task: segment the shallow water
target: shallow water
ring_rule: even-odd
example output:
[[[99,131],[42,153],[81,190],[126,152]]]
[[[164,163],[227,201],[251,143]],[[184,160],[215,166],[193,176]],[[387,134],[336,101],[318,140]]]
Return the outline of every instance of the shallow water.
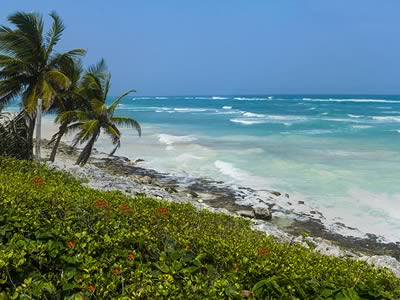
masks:
[[[351,227],[355,227],[366,233],[378,234],[391,241],[400,241],[400,186],[398,177],[400,170],[400,97],[376,96],[223,96],[151,97],[126,97],[118,109],[117,114],[136,118],[143,126],[143,136],[139,139],[132,130],[123,130],[122,148],[116,154],[145,159],[145,165],[163,171],[207,177],[257,189],[272,189],[290,193],[294,205],[299,200],[305,201],[308,207],[317,209],[324,214],[327,223],[342,222]],[[107,137],[101,137],[97,149],[107,149]]]

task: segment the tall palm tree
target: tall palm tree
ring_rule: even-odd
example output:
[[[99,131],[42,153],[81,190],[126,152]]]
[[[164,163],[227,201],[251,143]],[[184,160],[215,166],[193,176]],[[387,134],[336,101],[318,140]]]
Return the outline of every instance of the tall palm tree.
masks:
[[[63,137],[68,131],[68,126],[75,121],[77,121],[72,118],[64,118],[60,123],[60,116],[62,112],[77,110],[82,108],[86,103],[80,92],[83,69],[80,60],[70,60],[70,62],[63,65],[62,68],[62,72],[69,78],[71,82],[68,88],[64,90],[60,90],[56,97],[50,110],[51,111],[55,111],[57,113],[56,122],[60,124],[58,132],[52,137],[49,145],[54,143],[49,159],[49,161],[54,162],[58,148]]]
[[[77,144],[86,144],[75,163],[82,166],[86,164],[90,156],[94,145],[100,135],[102,130],[110,137],[114,146],[115,146],[110,155],[114,154],[116,150],[120,147],[121,133],[117,126],[131,127],[137,131],[139,136],[141,136],[141,128],[138,122],[132,118],[120,116],[114,116],[115,109],[123,98],[135,90],[130,90],[121,95],[107,107],[106,102],[110,86],[111,75],[105,71],[106,69],[104,60],[101,60],[98,64],[90,68],[84,76],[82,81],[81,94],[85,99],[89,99],[87,108],[83,110],[77,110],[60,113],[59,122],[69,119],[77,120],[73,124],[69,125],[69,130],[79,130],[74,141],[74,146]]]
[[[45,35],[44,30],[44,22],[40,15],[33,13],[26,13],[18,12],[8,17],[8,20],[15,28],[0,26],[0,103],[4,104],[20,96],[22,97],[23,108],[31,117],[32,121],[29,127],[30,132],[29,137],[33,141],[33,133],[36,123],[36,128],[37,158],[40,159],[40,135],[41,115],[42,109],[45,111],[49,108],[56,94],[56,88],[62,89],[67,88],[70,83],[69,79],[64,73],[60,71],[60,67],[67,61],[73,58],[84,54],[86,50],[80,49],[76,49],[63,53],[55,53],[54,48],[60,40],[65,27],[59,16],[55,13],[49,14],[53,21],[52,26]]]

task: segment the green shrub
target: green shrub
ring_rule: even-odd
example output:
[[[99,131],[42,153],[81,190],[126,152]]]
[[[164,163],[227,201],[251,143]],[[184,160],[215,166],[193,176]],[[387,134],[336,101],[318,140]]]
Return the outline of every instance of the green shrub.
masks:
[[[32,140],[29,133],[30,132],[29,125],[32,121],[28,115],[24,111],[16,115],[9,113],[0,113],[0,155],[13,157],[19,159],[25,159],[30,160],[33,156],[33,145]],[[1,112],[1,106],[0,109]]]
[[[241,299],[245,298],[262,299],[400,299],[400,281],[387,271],[375,269],[363,262],[322,256],[296,244],[284,244],[251,229],[248,221],[206,211],[199,211],[190,205],[172,203],[141,197],[129,198],[118,192],[102,192],[85,187],[65,173],[52,171],[45,167],[37,169],[33,163],[0,158],[0,299]]]

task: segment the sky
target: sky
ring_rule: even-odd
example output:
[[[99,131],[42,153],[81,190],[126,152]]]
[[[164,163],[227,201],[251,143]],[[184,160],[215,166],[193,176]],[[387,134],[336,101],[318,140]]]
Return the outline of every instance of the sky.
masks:
[[[84,61],[87,66],[105,57],[112,75],[111,93],[115,95],[132,88],[136,89],[139,95],[206,95],[273,94],[400,94],[400,33],[400,0],[190,0],[71,0],[65,1],[43,0],[1,0],[0,24],[7,24],[7,16],[17,11],[38,12],[46,15],[55,10],[63,19],[67,27],[59,47],[59,51],[85,47],[88,51]],[[46,17],[47,24],[51,21]]]

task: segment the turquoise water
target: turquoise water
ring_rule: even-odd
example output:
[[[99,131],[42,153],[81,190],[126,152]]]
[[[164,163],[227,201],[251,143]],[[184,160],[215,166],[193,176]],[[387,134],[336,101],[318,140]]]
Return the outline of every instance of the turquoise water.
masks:
[[[346,95],[324,96],[308,95],[286,96],[268,95],[264,96],[212,96],[164,97],[126,97],[118,109],[117,114],[133,117],[143,125],[143,136],[139,139],[132,130],[123,130],[122,146],[117,154],[145,159],[145,165],[166,172],[208,177],[232,184],[251,187],[257,189],[272,189],[291,194],[292,210],[300,212],[315,209],[321,211],[325,217],[324,222],[329,225],[339,221],[364,233],[375,233],[391,241],[400,241],[400,96],[352,96]],[[107,136],[99,140],[98,148],[109,150]],[[306,205],[296,205],[299,200],[305,201]]]
[[[379,234],[390,240],[400,241],[400,121],[400,97],[386,96],[268,96],[221,96],[207,97],[196,96],[180,97],[126,97],[117,113],[135,118],[144,125],[143,136],[140,140],[130,131],[126,132],[120,153],[134,158],[144,158],[147,165],[161,170],[220,179],[233,184],[248,186],[258,189],[273,189],[288,193],[296,200],[304,200],[309,207],[316,208],[323,212],[328,223],[342,222],[349,226],[358,228],[362,231]]]

